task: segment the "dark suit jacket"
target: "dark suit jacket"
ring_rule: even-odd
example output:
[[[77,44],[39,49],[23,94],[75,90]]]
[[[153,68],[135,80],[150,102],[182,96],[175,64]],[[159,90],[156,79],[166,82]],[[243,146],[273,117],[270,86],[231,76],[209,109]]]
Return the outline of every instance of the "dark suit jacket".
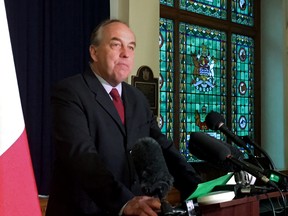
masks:
[[[146,98],[140,91],[126,83],[122,83],[122,97],[125,108],[125,125],[124,127],[111,99],[93,72],[89,69],[84,74],[80,74],[67,79],[58,84],[52,97],[52,101],[54,116],[53,120],[56,156],[55,167],[47,209],[47,216],[116,215],[125,203],[134,196],[142,194],[137,175],[129,152],[137,140],[142,137],[151,137],[160,143],[168,168],[175,180],[175,185],[183,194],[188,195],[196,188],[200,180],[193,169],[178,152],[171,141],[167,140],[160,130],[147,102]]]

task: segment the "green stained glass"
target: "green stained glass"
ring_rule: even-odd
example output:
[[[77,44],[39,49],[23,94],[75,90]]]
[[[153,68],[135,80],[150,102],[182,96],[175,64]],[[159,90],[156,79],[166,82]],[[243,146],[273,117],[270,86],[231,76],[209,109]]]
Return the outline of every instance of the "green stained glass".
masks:
[[[227,19],[227,0],[188,0],[180,0],[180,9],[200,14],[217,18],[225,20]]]
[[[232,131],[239,136],[248,136],[253,139],[254,135],[254,113],[254,102],[255,98],[254,89],[255,84],[254,73],[254,40],[250,37],[245,36],[236,34],[232,34],[231,40],[232,46],[232,66],[231,70],[232,86],[231,90],[232,98]]]
[[[185,156],[188,161],[194,161],[195,159],[189,152],[187,145],[189,138],[189,132],[202,131],[210,132],[213,136],[219,136],[214,132],[208,130],[204,121],[207,113],[213,110],[225,114],[226,106],[226,93],[227,89],[226,78],[226,61],[227,41],[225,32],[180,22],[179,27],[179,52],[180,68],[179,91],[179,103],[180,111],[179,115],[180,127],[180,152]]]
[[[160,18],[160,33],[159,37],[160,57],[160,125],[162,133],[166,134],[169,139],[173,139],[173,126],[174,112],[173,108],[174,98],[174,43],[173,39],[174,31],[174,26],[173,21],[168,19]]]
[[[174,6],[174,0],[160,0],[160,4],[172,7]]]
[[[233,22],[244,25],[250,26],[254,26],[254,22],[253,5],[253,0],[232,0],[231,9],[232,10],[231,15],[232,22]]]

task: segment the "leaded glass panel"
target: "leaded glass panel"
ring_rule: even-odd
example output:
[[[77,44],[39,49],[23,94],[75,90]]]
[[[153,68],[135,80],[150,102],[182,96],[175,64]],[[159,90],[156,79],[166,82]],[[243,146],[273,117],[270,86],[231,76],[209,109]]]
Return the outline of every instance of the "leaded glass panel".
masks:
[[[231,15],[232,22],[233,22],[244,25],[253,26],[254,26],[254,21],[253,4],[253,0],[232,0],[231,9],[232,10]]]
[[[174,0],[160,0],[160,4],[172,7],[174,6]]]
[[[190,132],[201,131],[206,131],[207,128],[204,122],[207,113],[212,110],[225,113],[226,107],[226,93],[227,89],[226,80],[226,51],[227,41],[225,32],[180,22],[179,27],[179,46],[180,76],[179,83],[180,111],[179,115],[180,125],[180,152],[185,156],[188,161],[194,161],[195,159],[189,152],[187,144]],[[217,136],[215,132],[213,136]]]
[[[254,55],[254,40],[250,37],[245,36],[236,34],[232,34],[231,40],[232,44],[232,67],[231,69],[232,73],[231,75],[232,87],[231,91],[232,95],[232,131],[239,136],[248,136],[253,139],[254,133],[254,102],[255,98],[254,89],[255,84],[254,75],[254,66],[255,62]]]
[[[160,119],[159,124],[162,132],[167,135],[168,139],[173,139],[173,125],[174,113],[173,109],[174,97],[174,41],[173,37],[174,33],[174,26],[173,21],[168,19],[160,18],[160,33],[159,37],[160,55]]]
[[[180,0],[180,9],[200,14],[217,18],[225,20],[227,19],[227,0],[188,0],[190,1],[184,0]]]

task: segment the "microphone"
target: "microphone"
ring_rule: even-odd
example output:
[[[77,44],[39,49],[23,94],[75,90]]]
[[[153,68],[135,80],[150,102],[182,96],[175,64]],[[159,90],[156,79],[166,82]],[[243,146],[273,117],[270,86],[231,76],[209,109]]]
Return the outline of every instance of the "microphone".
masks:
[[[161,199],[166,195],[173,185],[173,178],[169,172],[160,146],[157,141],[152,138],[148,137],[144,137],[139,139],[135,144],[132,149],[131,154],[140,182],[141,188],[144,194],[151,196],[157,196]]]
[[[228,137],[237,145],[244,148],[248,153],[251,159],[262,168],[262,166],[259,162],[254,156],[251,151],[247,146],[246,143],[253,145],[255,149],[256,149],[260,152],[265,156],[269,163],[269,165],[274,171],[275,167],[275,166],[272,160],[265,150],[262,148],[257,144],[251,141],[249,137],[247,136],[242,139],[233,133],[228,129],[224,123],[225,121],[222,115],[221,114],[214,111],[210,111],[207,115],[205,119],[205,122],[209,129],[214,130],[214,131],[219,130],[225,134]]]
[[[250,154],[252,154],[250,149],[247,146],[245,142],[229,130],[225,124],[224,125],[225,120],[223,116],[221,114],[214,111],[212,111],[208,113],[205,119],[205,122],[209,129],[214,130],[214,131],[219,130],[225,134],[227,136],[236,144],[241,147],[242,147]]]
[[[195,155],[198,159],[206,161],[215,166],[228,172],[240,172],[239,167],[238,167],[226,160],[226,155],[231,154],[235,158],[242,160],[244,159],[244,156],[241,151],[237,148],[229,144],[224,142],[221,140],[216,139],[204,133],[199,132],[195,132],[190,134],[189,147],[188,147],[191,154]],[[220,152],[218,149],[222,147],[223,147]],[[215,152],[217,153],[217,157],[214,156]]]
[[[207,162],[211,161],[212,162],[219,161],[221,162],[228,161],[238,168],[239,169],[247,172],[263,181],[265,183],[277,188],[277,185],[266,177],[259,168],[247,162],[242,161],[232,155],[230,150],[227,145],[224,145],[223,142],[204,133],[199,132],[195,132],[190,134],[189,146],[189,150],[191,154],[195,154],[197,157],[197,153],[201,152],[200,157],[204,155],[207,160],[208,158]],[[211,158],[212,160],[209,159]]]

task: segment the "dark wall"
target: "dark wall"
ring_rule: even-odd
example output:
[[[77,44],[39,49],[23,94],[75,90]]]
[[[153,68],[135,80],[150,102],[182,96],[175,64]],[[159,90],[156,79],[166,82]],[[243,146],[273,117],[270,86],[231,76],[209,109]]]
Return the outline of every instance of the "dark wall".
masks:
[[[50,121],[50,93],[53,85],[58,81],[65,77],[82,72],[88,62],[88,46],[90,34],[93,28],[100,22],[110,16],[110,6],[108,0],[5,0],[6,9],[15,64],[23,111],[25,121],[32,160],[39,194],[49,194],[49,183],[53,166],[53,147],[51,138]]]

